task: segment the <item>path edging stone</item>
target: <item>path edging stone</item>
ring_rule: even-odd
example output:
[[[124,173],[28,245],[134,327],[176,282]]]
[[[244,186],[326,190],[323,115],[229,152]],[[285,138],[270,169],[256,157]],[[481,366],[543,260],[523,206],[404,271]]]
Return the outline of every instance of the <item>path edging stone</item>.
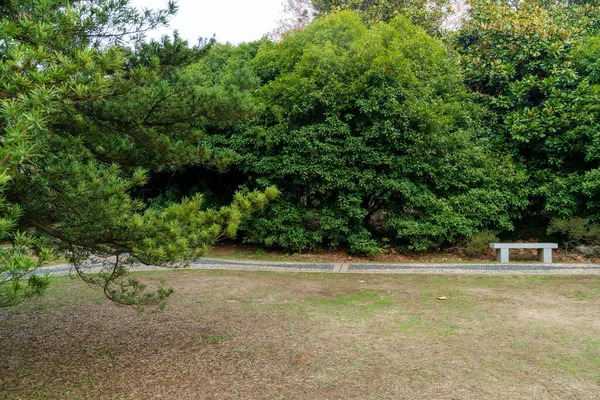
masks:
[[[258,261],[245,261],[221,259],[203,258],[189,264],[189,268],[180,269],[209,270],[232,270],[255,271],[344,273],[433,274],[571,274],[576,275],[600,274],[600,264],[542,264],[538,263],[514,264],[491,263],[487,264],[445,264],[423,263],[387,264],[351,263],[313,263]],[[39,268],[36,272],[37,274],[68,275],[71,266],[67,264]],[[161,270],[168,271],[170,268],[135,265],[129,271],[154,271]],[[90,273],[99,272],[100,266],[90,268]]]

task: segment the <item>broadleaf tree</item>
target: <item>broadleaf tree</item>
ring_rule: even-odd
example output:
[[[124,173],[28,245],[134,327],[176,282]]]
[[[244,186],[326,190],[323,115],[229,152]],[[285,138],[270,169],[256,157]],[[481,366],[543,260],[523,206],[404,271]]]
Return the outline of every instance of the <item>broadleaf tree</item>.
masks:
[[[595,1],[543,1],[524,0],[516,2],[482,0],[471,2],[470,19],[456,35],[457,50],[462,54],[461,63],[466,82],[476,98],[493,112],[496,128],[492,132],[500,146],[511,151],[516,162],[522,165],[529,175],[530,207],[527,214],[534,216],[535,224],[542,233],[545,228],[543,220],[576,216],[599,218],[593,187],[597,187],[599,162],[595,145],[598,141],[595,107],[597,95],[594,61],[594,46],[585,38],[598,34],[600,9]]]
[[[452,12],[452,0],[350,0],[312,0],[313,5],[319,14],[323,14],[348,10],[356,12],[367,21],[372,23],[380,21],[386,22],[391,21],[396,15],[403,15],[409,19],[412,23],[420,26],[426,30],[430,34],[437,35],[442,32],[443,24],[444,19]]]
[[[458,23],[459,15],[464,7],[463,0],[332,0],[283,0],[284,10],[284,17],[278,21],[278,27],[270,34],[274,39],[280,40],[285,33],[303,29],[316,17],[343,11],[352,11],[359,14],[365,22],[372,24],[382,21],[386,23],[398,15],[404,15],[413,23],[422,27],[429,33],[436,36],[440,36],[450,27]]]

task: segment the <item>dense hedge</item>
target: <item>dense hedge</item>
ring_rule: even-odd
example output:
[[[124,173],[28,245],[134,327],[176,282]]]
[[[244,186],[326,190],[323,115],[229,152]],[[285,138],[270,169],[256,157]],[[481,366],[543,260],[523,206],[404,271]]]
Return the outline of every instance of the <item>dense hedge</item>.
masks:
[[[484,126],[486,111],[471,101],[463,85],[456,57],[439,42],[400,16],[389,22],[367,27],[355,13],[341,12],[317,20],[304,31],[288,36],[281,43],[263,42],[251,64],[261,82],[255,91],[255,100],[261,109],[252,123],[212,138],[215,151],[227,148],[238,153],[237,165],[246,178],[245,186],[251,189],[277,185],[282,197],[260,211],[244,224],[245,239],[251,242],[294,249],[344,244],[353,252],[372,253],[379,251],[382,242],[420,250],[438,247],[481,230],[511,230],[512,220],[527,203],[521,192],[525,177],[508,158],[491,150]],[[211,54],[203,62],[211,63]]]

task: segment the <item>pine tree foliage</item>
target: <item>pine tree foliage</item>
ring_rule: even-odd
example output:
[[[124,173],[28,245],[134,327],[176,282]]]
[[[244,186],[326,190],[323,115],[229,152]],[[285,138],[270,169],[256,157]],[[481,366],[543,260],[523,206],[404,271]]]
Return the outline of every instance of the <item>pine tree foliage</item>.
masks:
[[[108,297],[123,304],[162,304],[171,291],[146,292],[140,283],[126,278],[127,266],[134,262],[177,265],[200,256],[217,238],[234,235],[241,219],[253,209],[276,195],[276,190],[236,195],[232,204],[217,210],[206,210],[202,205],[202,196],[195,196],[164,208],[149,207],[134,194],[146,181],[151,171],[174,170],[188,164],[219,163],[202,148],[203,126],[244,117],[232,114],[244,108],[200,85],[198,90],[186,90],[194,83],[202,82],[204,78],[185,67],[197,54],[186,54],[180,65],[169,69],[160,65],[160,54],[142,46],[133,52],[124,45],[133,42],[146,30],[165,23],[177,7],[171,2],[166,10],[154,11],[133,9],[127,0],[27,0],[3,2],[0,8],[0,160],[2,168],[0,183],[0,239],[4,241],[0,255],[0,303],[8,305],[41,293],[47,284],[47,278],[34,272],[47,258],[51,249],[69,254],[78,274],[88,282],[102,286]],[[85,267],[94,258],[103,260],[93,269]],[[215,112],[221,105],[230,107],[220,112]],[[181,45],[175,36],[173,46]],[[162,50],[169,48],[163,41]]]

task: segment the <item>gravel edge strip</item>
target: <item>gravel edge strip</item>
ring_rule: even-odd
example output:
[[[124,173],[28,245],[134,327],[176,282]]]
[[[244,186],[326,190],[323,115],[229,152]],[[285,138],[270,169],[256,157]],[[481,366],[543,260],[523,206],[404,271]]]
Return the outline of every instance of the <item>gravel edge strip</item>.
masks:
[[[195,261],[185,268],[171,268],[151,266],[135,265],[128,270],[132,272],[151,271],[199,270],[271,271],[282,272],[378,273],[397,274],[564,274],[581,274],[585,275],[600,274],[600,264],[498,264],[494,263],[486,264],[437,264],[433,263],[385,264],[360,264],[316,263],[272,262],[230,260],[205,258]],[[70,274],[72,267],[68,264],[39,268],[36,273],[53,275],[57,276]],[[101,271],[100,265],[91,267],[87,270],[92,273]]]

